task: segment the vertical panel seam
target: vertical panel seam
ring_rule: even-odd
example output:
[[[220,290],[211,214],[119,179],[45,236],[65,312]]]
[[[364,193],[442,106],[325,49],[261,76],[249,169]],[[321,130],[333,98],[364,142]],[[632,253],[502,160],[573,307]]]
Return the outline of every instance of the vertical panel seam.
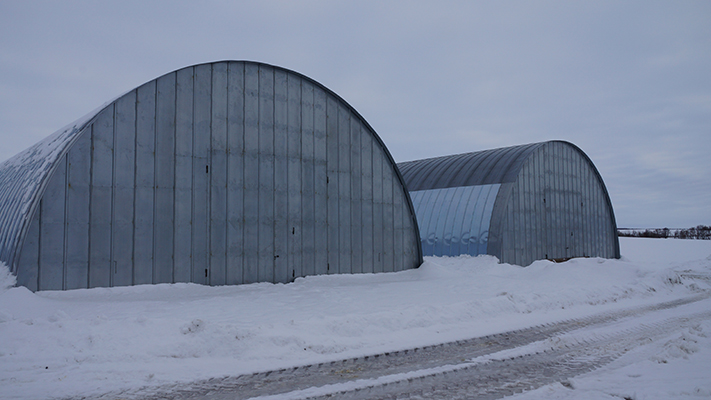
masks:
[[[90,137],[90,153],[89,168],[90,172],[89,181],[89,213],[88,217],[89,223],[88,235],[89,233],[88,256],[87,279],[87,288],[91,288],[92,259],[91,254],[92,243],[91,239],[92,235],[92,217],[93,195],[94,187],[93,183],[94,167],[94,149],[95,145],[94,140],[94,124],[91,124]]]
[[[153,187],[152,189],[153,201],[152,223],[151,222],[152,232],[151,238],[152,242],[151,251],[152,277],[151,281],[154,285],[157,283],[156,248],[156,236],[158,233],[156,227],[157,203],[157,159],[156,155],[157,151],[158,131],[158,81],[156,80],[155,82],[153,110],[153,155]]]
[[[224,235],[223,260],[224,266],[223,275],[223,280],[224,284],[228,284],[228,273],[229,265],[228,261],[230,241],[229,238],[230,210],[229,193],[230,171],[230,133],[230,79],[231,63],[226,62],[225,71],[225,146],[225,159],[224,163],[225,173],[225,184],[224,195],[225,209]]]
[[[191,93],[191,109],[192,113],[191,122],[191,154],[190,163],[191,191],[190,195],[191,201],[191,219],[190,228],[191,246],[190,269],[190,281],[195,283],[195,244],[194,237],[196,233],[195,214],[196,193],[195,182],[195,150],[196,146],[195,111],[195,82],[196,68],[192,66],[191,81],[192,88]]]
[[[114,275],[116,271],[114,264],[115,263],[114,256],[114,244],[115,212],[115,200],[116,192],[115,188],[116,182],[116,122],[116,102],[112,106],[112,131],[111,166],[111,203],[109,237],[109,287],[114,287]]]
[[[276,257],[277,247],[277,199],[278,195],[276,191],[277,183],[276,179],[277,169],[276,154],[277,140],[276,133],[278,128],[276,119],[277,117],[276,107],[277,103],[276,92],[276,70],[272,69],[271,74],[272,86],[271,100],[272,98],[272,113],[271,117],[272,127],[271,131],[272,141],[272,177],[271,175],[272,183],[271,187],[272,191],[272,199],[273,213],[272,224],[273,246],[273,262],[271,263],[272,271],[272,282],[277,283],[277,261]]]
[[[207,177],[207,194],[206,205],[207,209],[206,216],[206,237],[207,235],[206,248],[207,256],[206,263],[207,263],[206,267],[208,271],[206,280],[208,285],[211,285],[212,279],[212,234],[212,177],[214,173],[210,172]],[[209,171],[209,167],[212,167],[213,140],[213,118],[214,86],[214,68],[215,64],[210,64],[210,69],[209,86],[210,90],[209,97],[209,103],[210,107],[207,115],[209,116],[209,136],[207,154],[207,165],[209,166],[207,170]]]
[[[246,198],[245,181],[245,170],[246,146],[246,99],[247,95],[246,80],[246,64],[243,62],[242,67],[242,136],[241,134],[242,146],[241,150],[242,154],[241,159],[242,164],[241,173],[242,177],[241,181],[242,185],[240,193],[242,197],[242,210],[240,210],[240,216],[241,222],[240,227],[241,231],[241,242],[240,244],[242,252],[241,257],[241,275],[242,273],[240,283],[245,283],[245,261],[246,257],[245,252],[245,202]]]
[[[173,102],[174,109],[173,118],[173,134],[174,138],[173,143],[173,180],[172,184],[173,204],[172,228],[171,275],[171,282],[174,283],[176,282],[175,276],[176,262],[175,252],[176,254],[176,246],[177,218],[177,162],[178,158],[177,149],[177,134],[178,96],[178,75],[177,71],[174,75],[173,86],[174,84],[173,95],[174,93]]]
[[[67,286],[67,250],[68,242],[67,238],[68,228],[68,205],[69,161],[69,150],[65,155],[65,165],[64,194],[64,207],[63,229],[64,233],[63,237],[62,256],[62,290],[66,290]]]
[[[136,207],[137,185],[137,169],[138,155],[137,157],[138,147],[138,89],[135,89],[134,113],[134,117],[133,121],[134,125],[134,133],[133,160],[134,164],[133,179],[133,191],[132,189],[133,205],[132,209],[133,213],[132,218],[133,224],[132,228],[131,249],[132,256],[131,257],[131,285],[135,285],[135,273],[136,275],[135,267],[135,245],[137,224],[136,223]]]
[[[43,240],[42,229],[41,229],[43,221],[42,204],[43,206],[44,199],[40,199],[36,213],[39,213],[38,220],[38,236],[37,243],[38,241],[37,262],[37,266],[36,287],[39,292],[40,289],[40,283],[41,265],[42,243]],[[19,263],[17,270],[19,275]]]

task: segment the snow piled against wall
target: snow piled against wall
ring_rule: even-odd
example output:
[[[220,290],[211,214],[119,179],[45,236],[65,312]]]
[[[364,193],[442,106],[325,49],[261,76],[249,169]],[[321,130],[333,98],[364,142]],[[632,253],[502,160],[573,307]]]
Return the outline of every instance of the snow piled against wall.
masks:
[[[0,295],[16,284],[16,278],[10,271],[6,264],[0,261]]]

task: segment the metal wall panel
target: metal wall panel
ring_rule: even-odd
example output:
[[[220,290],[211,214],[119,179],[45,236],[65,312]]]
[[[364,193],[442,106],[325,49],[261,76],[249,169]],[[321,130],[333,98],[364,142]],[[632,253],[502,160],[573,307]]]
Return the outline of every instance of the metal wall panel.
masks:
[[[361,187],[362,186],[361,179],[362,174],[361,169],[361,138],[363,135],[359,121],[355,118],[350,118],[350,163],[349,167],[350,189],[351,197],[346,201],[350,201],[350,254],[351,258],[350,263],[350,271],[357,273],[362,273],[362,213],[361,204],[363,201]]]
[[[175,161],[174,245],[174,265],[173,278],[175,282],[191,282],[193,274],[192,269],[192,258],[193,244],[192,240],[193,186],[193,106],[194,93],[193,80],[194,68],[187,68],[176,72]]]
[[[302,275],[386,271],[417,267],[421,261],[413,209],[391,156],[366,122],[339,97],[308,78],[280,68],[249,62],[222,62],[185,68],[165,75],[123,95],[103,109],[54,135],[43,144],[56,159],[48,164],[37,147],[0,166],[0,180],[10,182],[0,189],[0,224],[11,234],[0,237],[2,258],[21,253],[18,280],[34,290],[188,281],[216,285],[263,281],[288,282]],[[28,211],[28,222],[10,215],[24,199],[37,193],[37,212]],[[8,177],[27,176],[37,181],[24,188]],[[13,240],[23,243],[23,250],[12,250]]]
[[[112,282],[112,250],[112,218],[113,196],[113,167],[114,107],[109,107],[100,113],[92,128],[91,177],[90,204],[90,233],[91,241],[89,251],[89,287],[103,287],[110,286]]]
[[[113,280],[112,284],[116,286],[132,285],[133,281],[134,225],[134,210],[136,155],[136,91],[134,90],[117,100],[115,107],[114,164],[114,206],[112,218],[112,228]],[[86,150],[90,143],[90,136],[86,134],[75,145],[68,154],[77,153],[75,156],[85,158],[90,152]],[[84,264],[79,256],[76,262],[68,262],[68,268],[76,267],[79,276],[88,270],[88,260]],[[78,209],[89,209],[82,204],[88,202],[88,198],[84,201],[75,200]],[[76,247],[80,255],[90,246],[88,236],[84,248]],[[87,161],[87,168],[82,170],[87,177],[90,173]],[[75,175],[70,168],[70,179]],[[88,232],[88,218],[86,218],[86,231]],[[86,189],[88,193],[89,187],[87,179]],[[83,285],[76,287],[85,287],[85,279]]]
[[[176,103],[176,73],[171,73],[157,79],[156,108],[155,153],[155,164],[154,243],[153,283],[171,283],[175,280],[173,276],[174,266],[173,262],[174,246],[175,170],[175,133]]]
[[[41,211],[35,214],[30,226],[26,240],[21,254],[19,264],[23,267],[18,269],[17,274],[17,285],[25,287],[32,291],[39,291],[39,261],[40,217]]]
[[[379,158],[381,158],[382,174],[383,206],[383,218],[382,222],[383,226],[383,267],[385,272],[392,272],[394,267],[394,259],[393,255],[394,245],[394,220],[393,197],[392,191],[394,171],[392,171],[392,167],[385,159],[384,154],[379,154]]]
[[[302,136],[301,127],[302,108],[301,89],[301,79],[292,75],[287,75],[287,115],[286,119],[287,165],[287,175],[286,179],[287,191],[287,222],[286,226],[287,244],[287,281],[291,281],[297,277],[304,276],[302,264],[304,254],[303,249],[302,203],[302,188],[302,140],[311,140],[311,147],[314,143],[312,134],[307,138]],[[310,218],[314,219],[312,212]]]
[[[227,186],[227,259],[226,284],[240,284],[244,282],[244,184],[244,117],[245,113],[244,78],[244,64],[231,62],[228,68],[228,120],[227,124],[228,148],[227,175],[228,179]]]
[[[404,240],[403,224],[403,209],[407,203],[403,193],[399,192],[395,180],[391,180],[390,190],[392,195],[393,230],[393,244],[390,252],[392,259],[393,271],[400,271],[404,269],[403,258],[405,247],[403,240]]]
[[[350,273],[351,271],[351,203],[351,193],[350,130],[350,114],[344,107],[338,107],[338,144],[338,163],[337,167],[338,183],[337,205],[338,209],[338,217],[337,230],[339,237],[338,267],[335,270],[336,273]]]
[[[244,283],[259,282],[259,253],[260,249],[259,234],[259,191],[260,187],[259,182],[259,85],[259,66],[252,64],[246,64],[244,72],[244,88],[245,92],[244,111],[244,222]]]
[[[227,161],[228,139],[227,125],[228,105],[227,63],[213,64],[212,79],[211,136],[210,155],[210,244],[209,263],[211,285],[224,285],[226,281],[227,259],[227,187],[228,165]]]
[[[90,204],[91,160],[91,136],[86,132],[77,141],[73,147],[67,154],[66,220],[65,233],[66,237],[65,248],[65,266],[64,289],[73,289],[87,287],[89,280],[89,270],[90,220],[89,216]],[[129,204],[133,203],[132,197]]]
[[[328,251],[327,268],[327,273],[330,274],[338,272],[340,250],[339,245],[339,178],[338,169],[339,163],[338,159],[339,153],[338,130],[338,106],[336,100],[332,98],[326,98],[326,135],[327,203],[327,247]]]
[[[148,284],[153,283],[153,257],[155,177],[155,80],[137,88],[136,112],[135,189],[134,208],[135,212],[134,221],[134,245],[133,284]]]
[[[211,126],[212,66],[208,64],[194,67],[193,86],[194,93],[193,112],[193,163],[192,220],[193,224],[192,237],[192,282],[204,284],[209,283],[210,264],[209,255],[210,231],[209,226],[210,210],[210,164]]]
[[[384,266],[384,243],[385,237],[388,233],[385,231],[384,220],[384,203],[383,190],[384,184],[382,158],[377,151],[373,148],[372,157],[372,163],[373,175],[372,177],[373,187],[372,191],[373,199],[372,205],[373,209],[373,214],[372,218],[373,224],[373,272],[377,273],[385,271]]]
[[[275,221],[274,206],[274,154],[275,150],[274,135],[274,73],[272,68],[261,66],[259,70],[259,100],[258,104],[259,112],[259,210],[258,216],[259,220],[258,236],[259,250],[258,269],[260,281],[273,281],[275,260],[277,255],[275,251],[275,236],[274,225]]]
[[[38,290],[63,290],[63,264],[59,263],[64,260],[64,242],[65,236],[64,225],[65,221],[66,181],[66,156],[60,160],[59,165],[48,185],[46,191],[46,198],[50,201],[42,201],[40,205],[39,250]],[[58,264],[62,267],[57,268]]]
[[[291,281],[289,270],[290,258],[288,247],[291,233],[288,224],[289,203],[288,182],[288,150],[287,133],[288,97],[287,76],[285,72],[280,70],[274,70],[274,95],[274,171],[273,175],[274,185],[274,201],[273,205],[274,221],[274,274],[273,281],[284,283]]]
[[[360,190],[362,202],[360,203],[361,211],[361,221],[362,227],[361,240],[362,268],[361,272],[366,273],[370,273],[374,272],[374,241],[373,194],[373,141],[368,135],[361,135],[360,164],[360,184],[361,182]]]
[[[329,247],[330,241],[328,237],[328,229],[329,203],[328,199],[329,193],[329,179],[327,155],[327,132],[326,93],[319,88],[314,88],[314,150],[315,214],[315,247],[316,249],[315,274],[327,274],[329,271]]]
[[[301,135],[301,191],[302,195],[301,202],[302,206],[301,210],[302,246],[303,250],[302,257],[302,276],[314,275],[316,270],[316,252],[315,239],[316,235],[322,236],[323,231],[316,232],[316,212],[315,201],[316,197],[315,176],[315,168],[314,109],[314,88],[306,82],[301,82]]]

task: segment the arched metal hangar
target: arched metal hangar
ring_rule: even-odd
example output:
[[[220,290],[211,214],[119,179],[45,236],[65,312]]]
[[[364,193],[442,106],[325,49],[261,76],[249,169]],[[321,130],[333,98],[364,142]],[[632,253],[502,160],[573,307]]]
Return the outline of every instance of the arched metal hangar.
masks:
[[[422,260],[414,211],[402,179],[388,150],[369,124],[339,96],[313,80],[296,72],[261,63],[241,61],[226,61],[191,66],[164,75],[121,96],[0,165],[0,258],[17,276],[18,284],[39,291],[158,283],[187,282],[215,285],[261,282],[287,282],[304,275],[395,271],[418,267]]]
[[[495,256],[502,262],[526,266],[539,259],[564,260],[576,257],[619,258],[620,254],[614,213],[607,190],[599,173],[587,155],[573,144],[562,141],[550,141],[540,143],[406,162],[398,164],[406,183],[416,210],[424,256],[433,255],[487,254]]]

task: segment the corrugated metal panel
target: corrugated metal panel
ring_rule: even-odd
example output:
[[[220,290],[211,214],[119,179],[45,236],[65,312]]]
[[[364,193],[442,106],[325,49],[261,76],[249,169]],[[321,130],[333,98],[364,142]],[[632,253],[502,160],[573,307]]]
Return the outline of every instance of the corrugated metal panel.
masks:
[[[33,160],[46,168],[26,166],[20,156],[0,170],[0,176],[13,182],[18,170],[34,172],[37,183],[33,195],[42,200],[38,213],[15,214],[9,205],[23,202],[21,194],[11,192],[9,204],[0,203],[4,223],[31,232],[24,238],[15,240],[26,247],[18,275],[22,283],[35,290],[188,281],[218,285],[261,281],[286,282],[307,274],[386,271],[417,267],[421,261],[414,212],[399,172],[381,141],[361,116],[336,95],[306,77],[284,69],[252,62],[221,62],[185,68],[163,76],[123,95],[74,131],[58,135],[62,150],[35,151]],[[21,227],[20,217],[37,217]],[[4,229],[0,241],[12,243]],[[4,253],[18,253],[9,246],[1,248]],[[42,197],[44,184],[53,195]],[[51,177],[45,173],[50,169],[57,169]]]
[[[487,184],[512,182],[517,176],[522,164],[533,151],[544,144],[542,142],[533,144],[448,156],[399,163],[398,166],[405,180],[410,191],[463,186],[473,186]]]
[[[117,100],[115,105],[114,166],[114,197],[112,245],[113,261],[113,285],[122,286],[131,284],[133,280],[134,230],[134,204],[136,181],[135,155],[136,149],[136,91],[132,91]],[[82,157],[90,153],[85,149],[80,147],[78,141],[69,153]],[[76,265],[77,273],[81,274],[88,269],[88,261],[77,264],[70,262],[66,265]],[[88,247],[88,236],[84,246],[79,245],[73,246],[77,252],[82,252],[82,247]],[[82,287],[81,281],[77,281],[76,286],[67,286],[68,289]],[[90,169],[86,167],[85,173],[90,175]],[[87,219],[85,226],[87,233],[89,225]],[[89,187],[87,180],[87,192]]]
[[[449,256],[463,254],[477,255],[482,254],[487,254],[487,249],[491,212],[500,184],[432,189],[411,192],[412,201],[418,217],[423,253],[427,256]]]
[[[485,252],[496,256],[503,262],[526,265],[538,259],[560,259],[595,256],[612,258],[620,256],[613,210],[604,183],[591,161],[580,149],[567,142],[552,141],[408,162],[398,165],[411,193],[420,226],[422,246],[425,255],[481,254]],[[470,244],[465,247],[466,225],[472,220],[485,224],[489,236],[485,247]],[[492,187],[497,186],[491,193],[469,192],[473,188]]]
[[[154,243],[155,177],[155,80],[138,88],[136,98],[136,141],[135,158],[131,161],[135,163],[134,227],[134,247],[132,271],[132,284],[148,284],[153,282],[153,265]]]

